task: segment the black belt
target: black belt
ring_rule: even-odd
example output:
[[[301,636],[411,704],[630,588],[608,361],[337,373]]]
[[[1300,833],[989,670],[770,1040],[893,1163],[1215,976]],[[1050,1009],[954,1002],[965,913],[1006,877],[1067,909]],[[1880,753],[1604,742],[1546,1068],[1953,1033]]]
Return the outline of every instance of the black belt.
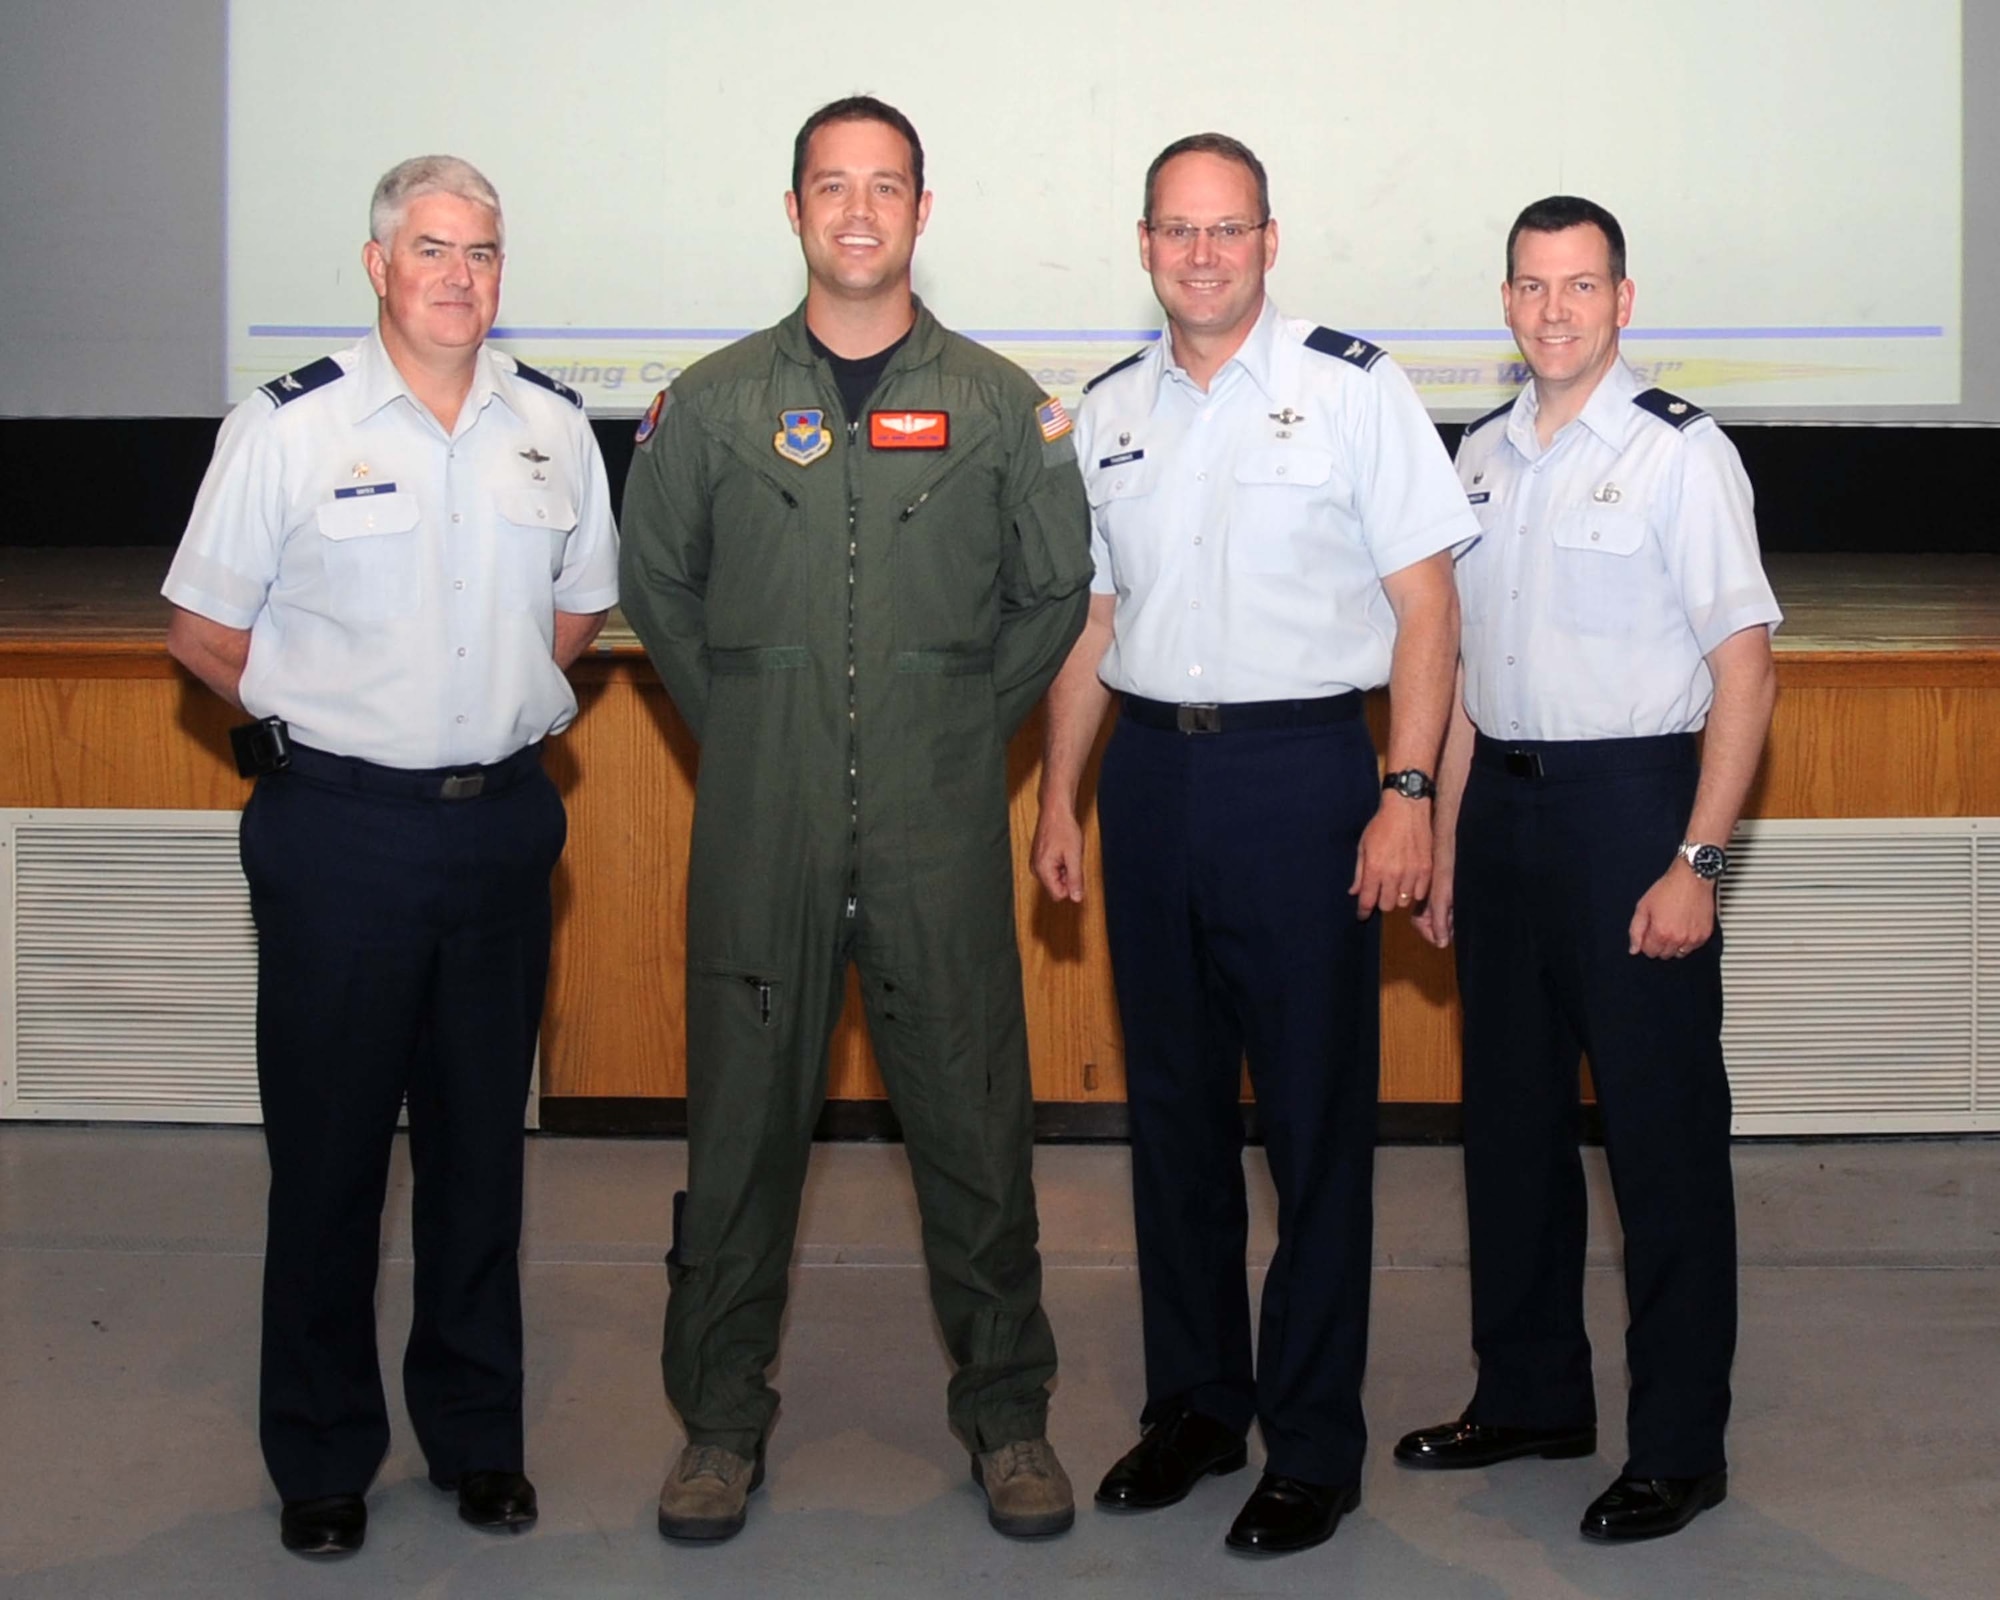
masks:
[[[540,744],[532,744],[494,764],[432,769],[405,769],[385,766],[354,757],[332,754],[293,744],[286,771],[322,785],[399,798],[454,801],[500,792],[522,781],[540,768]]]
[[[1176,704],[1150,700],[1130,694],[1123,695],[1121,716],[1145,728],[1194,734],[1252,731],[1327,724],[1354,719],[1362,713],[1364,697],[1358,690],[1337,695],[1310,699],[1253,702]]]
[[[1518,778],[1559,780],[1605,776],[1691,765],[1698,759],[1697,736],[1691,733],[1647,737],[1560,741],[1502,741],[1477,733],[1472,758],[1477,766]]]

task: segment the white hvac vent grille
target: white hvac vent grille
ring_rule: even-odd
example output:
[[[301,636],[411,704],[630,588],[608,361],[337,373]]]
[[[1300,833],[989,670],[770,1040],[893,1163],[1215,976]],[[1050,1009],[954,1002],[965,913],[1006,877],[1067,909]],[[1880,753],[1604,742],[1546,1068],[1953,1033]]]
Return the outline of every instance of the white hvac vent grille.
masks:
[[[1742,825],[1723,892],[1725,1014],[1724,1043],[1739,1133],[1959,1131],[2000,1128],[2000,881],[1999,825],[1989,819],[1897,819],[1878,821],[1765,820]]]
[[[239,867],[236,811],[0,810],[0,1118],[256,1123],[260,1118],[255,1057],[256,954],[247,887]],[[538,1063],[527,1099],[526,1126],[539,1123]]]
[[[2000,830],[1979,833],[1975,838],[1975,879],[1977,887],[1974,928],[1974,981],[1979,999],[1974,1011],[1975,1108],[1985,1124],[2000,1124]]]
[[[0,1042],[0,1115],[19,1117],[255,1122],[258,1115],[254,1052],[255,948],[247,891],[238,863],[236,812],[0,812],[0,848],[11,890],[0,935],[0,953],[5,953],[6,1039]]]

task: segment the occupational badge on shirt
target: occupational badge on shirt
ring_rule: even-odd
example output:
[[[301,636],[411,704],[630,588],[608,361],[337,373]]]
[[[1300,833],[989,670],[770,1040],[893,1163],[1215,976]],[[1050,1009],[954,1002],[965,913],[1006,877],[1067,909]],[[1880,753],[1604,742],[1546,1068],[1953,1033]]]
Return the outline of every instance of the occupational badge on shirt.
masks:
[[[949,414],[942,411],[878,411],[869,413],[869,440],[872,448],[884,450],[945,450],[949,443]]]
[[[364,479],[370,476],[372,469],[365,461],[357,461],[350,470],[350,476],[357,480]]]
[[[552,459],[545,454],[541,453],[537,447],[531,444],[528,449],[517,452],[520,457],[536,467]]]
[[[1592,492],[1592,500],[1601,504],[1617,504],[1622,498],[1622,493],[1614,483],[1608,481]]]
[[[1045,443],[1053,443],[1070,433],[1072,424],[1067,412],[1058,398],[1051,396],[1036,410],[1036,418]]]
[[[665,389],[659,391],[639,423],[635,433],[635,444],[642,445],[653,435],[669,402],[669,391]]]
[[[832,437],[823,425],[824,411],[816,408],[785,411],[781,413],[782,428],[773,438],[774,447],[782,457],[800,466],[808,465],[826,455],[832,448]]]

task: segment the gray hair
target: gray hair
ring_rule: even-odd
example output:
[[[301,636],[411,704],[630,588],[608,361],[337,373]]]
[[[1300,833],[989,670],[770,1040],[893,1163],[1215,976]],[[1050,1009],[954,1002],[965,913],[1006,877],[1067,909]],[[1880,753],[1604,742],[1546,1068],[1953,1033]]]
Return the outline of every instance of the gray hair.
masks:
[[[370,203],[370,235],[386,251],[404,222],[410,201],[431,194],[445,194],[489,208],[494,213],[496,241],[504,250],[504,220],[497,192],[486,178],[467,161],[448,155],[426,155],[405,160],[386,172],[376,186]]]

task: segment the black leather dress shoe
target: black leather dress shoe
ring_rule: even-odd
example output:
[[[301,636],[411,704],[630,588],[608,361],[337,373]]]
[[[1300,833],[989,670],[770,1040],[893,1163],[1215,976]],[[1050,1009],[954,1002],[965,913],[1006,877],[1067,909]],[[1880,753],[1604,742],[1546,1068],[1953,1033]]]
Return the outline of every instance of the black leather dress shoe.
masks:
[[[1580,1529],[1585,1538],[1603,1542],[1626,1542],[1662,1537],[1678,1532],[1704,1510],[1725,1500],[1727,1489],[1727,1472],[1720,1471],[1703,1477],[1657,1479],[1619,1478],[1587,1508]]]
[[[1243,1468],[1247,1459],[1244,1439],[1219,1421],[1192,1410],[1179,1409],[1147,1429],[1139,1442],[1110,1469],[1095,1493],[1096,1504],[1112,1510],[1141,1511],[1162,1508],[1182,1501],[1203,1476],[1225,1474]]]
[[[1532,1455],[1548,1459],[1565,1459],[1593,1455],[1597,1446],[1595,1425],[1554,1429],[1491,1426],[1462,1418],[1457,1421],[1414,1431],[1402,1437],[1393,1450],[1394,1459],[1403,1465],[1422,1470],[1452,1470],[1476,1468]]]
[[[1307,1549],[1326,1541],[1334,1534],[1343,1514],[1359,1507],[1359,1483],[1324,1486],[1266,1472],[1230,1528],[1224,1543],[1232,1550],[1252,1554],[1283,1554]]]
[[[352,1554],[363,1546],[366,1528],[366,1506],[360,1494],[344,1494],[283,1502],[280,1521],[281,1542],[287,1550],[308,1557],[337,1557]]]
[[[519,1533],[533,1526],[538,1516],[537,1494],[531,1482],[519,1471],[478,1470],[465,1473],[455,1481],[432,1474],[431,1483],[445,1491],[457,1490],[460,1520],[483,1531]]]

